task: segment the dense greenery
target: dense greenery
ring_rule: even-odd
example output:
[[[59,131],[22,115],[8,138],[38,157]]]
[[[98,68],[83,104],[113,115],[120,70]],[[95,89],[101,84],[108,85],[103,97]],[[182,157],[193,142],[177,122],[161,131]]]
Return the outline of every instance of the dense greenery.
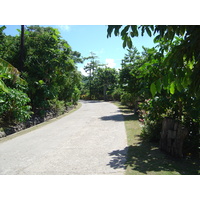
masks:
[[[182,124],[190,130],[184,144],[184,152],[189,153],[194,155],[199,153],[200,130],[200,95],[199,91],[200,87],[200,26],[152,26],[148,25],[137,26],[133,25],[123,26],[108,26],[107,33],[109,37],[114,33],[122,38],[124,48],[128,47],[119,71],[100,63],[97,56],[93,53],[86,58],[82,58],[80,53],[72,50],[69,44],[63,39],[62,39],[58,30],[50,27],[30,26],[26,28],[24,35],[23,62],[23,67],[20,58],[20,36],[8,36],[3,33],[5,26],[0,27],[0,127],[4,127],[14,123],[25,121],[34,113],[41,116],[52,109],[56,114],[62,114],[70,104],[76,104],[80,96],[84,99],[119,100],[124,104],[130,106],[139,116],[144,125],[142,132],[142,139],[159,142],[162,123],[164,118],[172,118]],[[157,46],[153,48],[147,48],[143,47],[143,52],[139,52],[133,45],[132,38],[146,34],[154,37],[154,41]],[[88,76],[81,75],[77,70],[76,64],[85,61],[87,62],[84,68]]]
[[[98,62],[98,58],[92,51],[90,57],[85,58],[85,60],[89,60],[89,61],[84,68],[88,75],[83,77],[82,96],[83,99],[91,99],[108,100],[112,100],[114,95],[113,93],[118,86],[118,73],[114,68],[110,68],[106,65],[104,64],[100,64],[99,60]]]
[[[120,72],[120,79],[121,87],[125,93],[122,97],[122,102],[133,105],[137,109],[139,104],[140,117],[144,120],[143,138],[155,141],[159,141],[162,121],[166,117],[170,117],[180,122],[189,129],[189,133],[184,144],[184,152],[187,153],[198,154],[199,150],[200,134],[199,124],[200,122],[200,109],[199,105],[200,97],[199,89],[200,85],[199,79],[200,52],[199,40],[200,34],[200,26],[108,26],[108,36],[111,36],[113,31],[116,36],[121,35],[123,42],[123,47],[128,46],[129,50],[122,63],[122,68]],[[131,38],[139,36],[141,32],[142,37],[145,32],[150,36],[154,35],[154,41],[158,47],[150,49],[145,48],[141,55],[137,51],[133,46]]]
[[[8,36],[3,33],[3,31],[6,27],[2,26],[0,30],[0,58],[1,56],[0,65],[0,105],[0,116],[1,122],[0,126],[6,127],[10,124],[23,121],[29,118],[33,113],[40,116],[44,115],[47,110],[52,110],[57,114],[63,113],[69,104],[76,104],[80,96],[81,74],[77,71],[76,63],[82,62],[81,54],[77,51],[73,51],[68,43],[63,39],[62,39],[58,30],[50,27],[30,26],[26,28],[24,35],[24,65],[22,69],[20,58],[20,36]]]

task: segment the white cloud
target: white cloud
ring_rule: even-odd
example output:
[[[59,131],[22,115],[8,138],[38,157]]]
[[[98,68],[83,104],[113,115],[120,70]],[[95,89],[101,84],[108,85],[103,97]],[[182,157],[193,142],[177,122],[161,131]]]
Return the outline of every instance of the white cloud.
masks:
[[[82,75],[87,76],[88,76],[88,73],[85,72],[84,67],[86,65],[82,66],[81,64],[78,64],[78,71],[80,71]]]
[[[114,60],[115,59],[109,59],[111,58],[105,60],[108,67],[113,68],[117,65],[116,64]]]
[[[68,25],[57,25],[58,29],[62,30],[63,31],[69,31],[70,30],[70,26]]]
[[[88,72],[87,74],[83,68],[79,68],[79,72],[80,71],[82,75],[87,76],[88,76]]]

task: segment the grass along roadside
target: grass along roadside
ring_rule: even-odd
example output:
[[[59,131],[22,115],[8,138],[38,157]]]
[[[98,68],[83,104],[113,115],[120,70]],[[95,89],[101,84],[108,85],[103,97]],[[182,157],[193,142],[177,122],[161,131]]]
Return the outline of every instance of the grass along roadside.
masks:
[[[119,107],[124,117],[125,125],[127,136],[128,149],[126,165],[126,175],[184,175],[193,175],[200,174],[200,162],[198,159],[184,158],[180,159],[176,159],[172,157],[167,155],[159,150],[158,145],[153,143],[141,141],[140,136],[142,130],[142,126],[138,119],[136,115],[134,115],[133,111],[125,106],[124,106],[119,103],[115,102],[114,104]]]
[[[0,143],[12,139],[21,135],[23,135],[31,131],[33,131],[39,128],[49,124],[70,114],[79,109],[82,105],[81,103],[77,103],[79,104],[73,109],[68,112],[64,113],[64,114],[54,118],[48,120],[42,123],[38,124],[26,129],[20,131],[13,134],[9,135],[5,137],[0,138]]]

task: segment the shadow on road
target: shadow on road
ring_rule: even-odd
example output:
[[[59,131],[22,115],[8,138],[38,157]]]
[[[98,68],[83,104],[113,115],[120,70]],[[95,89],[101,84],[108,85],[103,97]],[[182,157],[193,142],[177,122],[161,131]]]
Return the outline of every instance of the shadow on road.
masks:
[[[110,153],[109,152],[109,156],[111,156],[112,157],[108,165],[112,168],[114,169],[118,169],[121,168],[126,169],[126,157],[128,149],[128,147],[127,147],[122,150],[116,150]]]
[[[93,103],[100,103],[105,101],[99,100],[80,100],[80,102]]]
[[[113,121],[124,121],[124,118],[122,114],[115,114],[117,115],[105,116],[104,116],[100,118],[101,120],[110,121],[110,120]]]
[[[116,114],[114,115],[104,116],[100,118],[101,120],[110,121],[125,121],[138,120],[138,116],[137,115],[133,115],[132,112],[130,115]]]
[[[147,143],[141,143],[137,146],[132,146],[132,145],[120,150],[115,150],[109,153],[111,157],[111,159],[108,165],[113,168],[116,169],[121,168],[126,169],[128,165],[129,167],[130,165],[131,169],[135,171],[135,174],[152,174],[150,173],[159,174],[170,174],[173,172],[178,172],[175,174],[190,175],[195,175],[199,174],[200,170],[200,164],[199,160],[193,160],[184,158],[182,159],[176,159],[169,156],[161,152],[160,152],[159,148]]]

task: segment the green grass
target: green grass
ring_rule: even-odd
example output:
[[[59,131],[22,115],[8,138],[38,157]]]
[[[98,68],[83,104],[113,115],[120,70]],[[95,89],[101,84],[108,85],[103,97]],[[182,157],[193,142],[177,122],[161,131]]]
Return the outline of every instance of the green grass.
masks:
[[[142,128],[142,124],[138,120],[137,116],[130,109],[125,106],[123,106],[119,103],[115,103],[119,108],[124,116],[125,125],[126,129],[127,137],[128,148],[126,166],[126,175],[184,175],[195,175],[200,174],[200,163],[199,159],[186,158],[176,159],[160,151],[157,144],[152,143],[148,142],[143,142],[140,138]]]

